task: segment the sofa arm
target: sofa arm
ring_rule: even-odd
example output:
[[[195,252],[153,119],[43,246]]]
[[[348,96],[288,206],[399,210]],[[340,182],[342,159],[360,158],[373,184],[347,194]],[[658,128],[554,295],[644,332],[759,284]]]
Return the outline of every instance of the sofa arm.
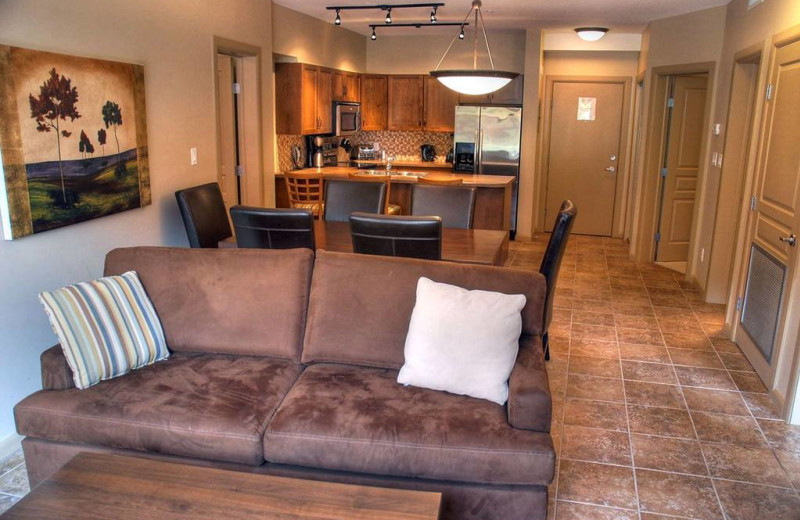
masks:
[[[43,352],[40,357],[41,363],[42,388],[45,390],[62,390],[76,387],[74,386],[73,373],[67,362],[62,350],[61,346],[58,344]]]
[[[514,428],[544,432],[550,432],[552,413],[552,403],[548,380],[542,352],[542,344],[540,336],[523,336],[520,340],[518,356],[509,380],[508,415],[509,424]]]

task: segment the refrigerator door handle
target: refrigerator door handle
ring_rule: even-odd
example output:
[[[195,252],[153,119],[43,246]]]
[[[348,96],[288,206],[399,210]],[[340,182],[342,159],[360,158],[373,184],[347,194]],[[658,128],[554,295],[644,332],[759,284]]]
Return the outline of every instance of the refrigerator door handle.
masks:
[[[480,148],[480,131],[479,127],[475,129],[475,133],[473,159],[473,173],[478,173],[479,164]]]
[[[483,128],[480,128],[479,133],[479,141],[480,143],[478,155],[478,159],[476,163],[476,173],[481,174],[483,173],[483,158],[484,136],[484,132]]]

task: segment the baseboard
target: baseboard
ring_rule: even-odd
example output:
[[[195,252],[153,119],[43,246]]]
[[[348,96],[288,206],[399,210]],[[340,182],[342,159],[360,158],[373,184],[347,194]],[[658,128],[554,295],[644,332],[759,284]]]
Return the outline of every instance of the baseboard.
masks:
[[[0,460],[4,459],[13,453],[21,447],[21,442],[24,437],[14,433],[12,433],[1,439],[0,440]]]

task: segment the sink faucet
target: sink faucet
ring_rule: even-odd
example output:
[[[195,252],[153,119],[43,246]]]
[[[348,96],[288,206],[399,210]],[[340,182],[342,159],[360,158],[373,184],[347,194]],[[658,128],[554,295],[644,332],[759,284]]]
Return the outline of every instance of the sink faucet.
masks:
[[[395,157],[391,155],[390,155],[386,157],[386,170],[387,172],[392,170],[392,161],[395,160]]]

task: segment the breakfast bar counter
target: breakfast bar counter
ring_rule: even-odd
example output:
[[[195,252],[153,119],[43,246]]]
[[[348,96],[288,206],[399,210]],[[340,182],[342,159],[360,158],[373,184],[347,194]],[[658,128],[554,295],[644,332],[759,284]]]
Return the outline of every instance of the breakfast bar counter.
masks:
[[[390,202],[399,205],[402,209],[402,214],[410,214],[412,185],[417,182],[418,174],[430,179],[443,179],[462,178],[464,186],[473,186],[477,188],[473,225],[477,229],[509,230],[511,219],[511,205],[512,189],[515,178],[511,176],[481,175],[453,173],[443,169],[439,170],[418,168],[407,168],[403,165],[395,165],[392,170]],[[323,173],[323,179],[347,179],[350,173],[366,172],[353,167],[333,167],[309,168],[294,171],[301,173]],[[290,207],[283,173],[275,174],[276,207]]]

